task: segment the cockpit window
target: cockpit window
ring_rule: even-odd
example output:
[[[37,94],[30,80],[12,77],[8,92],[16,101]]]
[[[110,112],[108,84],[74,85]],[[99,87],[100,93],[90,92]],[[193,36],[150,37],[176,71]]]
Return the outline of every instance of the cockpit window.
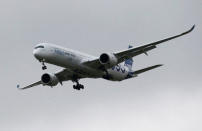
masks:
[[[41,45],[36,47],[35,48],[35,49],[42,48],[43,48],[45,47]]]

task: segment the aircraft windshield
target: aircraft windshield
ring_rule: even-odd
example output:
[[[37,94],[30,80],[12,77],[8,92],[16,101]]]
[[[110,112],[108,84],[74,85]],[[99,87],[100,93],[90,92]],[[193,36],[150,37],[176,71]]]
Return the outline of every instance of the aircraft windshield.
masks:
[[[42,48],[44,48],[44,46],[39,46],[35,47],[35,49]]]

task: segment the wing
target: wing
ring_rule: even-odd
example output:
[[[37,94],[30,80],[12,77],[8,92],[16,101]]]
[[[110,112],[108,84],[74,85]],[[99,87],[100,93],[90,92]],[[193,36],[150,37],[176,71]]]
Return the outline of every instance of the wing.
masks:
[[[69,72],[71,71],[67,69],[63,69],[63,70],[56,73],[55,74],[61,84],[62,84],[63,81],[67,81],[72,79],[72,72]],[[17,88],[21,90],[22,90],[30,88],[37,86],[41,84],[43,85],[42,81],[37,81],[39,82],[36,82],[32,84],[21,88],[20,85],[17,85]]]
[[[43,83],[40,81],[37,82],[32,84],[28,86],[21,88],[20,89],[20,85],[17,85],[17,88],[21,90],[27,89],[32,87],[37,86]]]
[[[161,40],[148,44],[138,47],[129,49],[129,50],[122,51],[117,53],[115,53],[115,55],[118,59],[119,63],[120,63],[129,58],[142,54],[142,53],[147,54],[147,51],[149,51],[156,48],[156,46],[160,44],[171,40],[182,36],[187,34],[191,32],[195,27],[195,24],[191,29],[178,35],[171,37]]]
[[[65,81],[71,80],[73,73],[71,70],[67,69],[64,69],[62,70],[57,73],[55,73],[56,76],[60,82],[61,84],[64,80]]]
[[[144,53],[145,54],[147,55],[147,52],[151,50],[156,48],[156,46],[160,44],[171,40],[182,36],[187,34],[191,32],[195,27],[195,24],[192,28],[187,31],[182,33],[178,35],[173,36],[165,39],[154,42],[141,46],[133,48],[132,48],[122,51],[114,53],[113,53],[116,57],[118,59],[118,63],[116,64],[118,64],[130,58]],[[98,68],[102,66],[99,61],[99,58],[95,59],[91,61],[84,62],[84,64],[94,68]]]
[[[86,74],[84,74],[79,70],[72,70],[67,68],[65,69],[64,69],[61,71],[57,73],[55,73],[56,76],[60,82],[61,84],[63,81],[74,80],[76,76],[77,79],[85,78],[86,76]]]

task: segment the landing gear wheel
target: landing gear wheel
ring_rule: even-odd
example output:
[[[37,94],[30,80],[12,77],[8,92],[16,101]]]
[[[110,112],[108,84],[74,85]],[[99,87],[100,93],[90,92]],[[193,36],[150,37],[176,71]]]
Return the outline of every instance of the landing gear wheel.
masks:
[[[84,86],[83,85],[79,83],[78,77],[74,76],[73,78],[75,78],[71,81],[76,82],[76,85],[73,85],[73,89],[79,90],[84,89]]]
[[[46,70],[48,68],[46,66],[42,66],[42,70]]]
[[[78,85],[73,85],[73,89],[80,90],[80,89],[84,89],[84,86],[80,84],[76,84]]]
[[[84,89],[84,86],[80,84],[79,87],[80,85],[80,89]]]
[[[77,85],[73,85],[73,89],[80,90],[79,86]]]
[[[42,70],[46,70],[47,68],[47,66],[45,64],[45,60],[44,59],[40,62],[42,62]]]

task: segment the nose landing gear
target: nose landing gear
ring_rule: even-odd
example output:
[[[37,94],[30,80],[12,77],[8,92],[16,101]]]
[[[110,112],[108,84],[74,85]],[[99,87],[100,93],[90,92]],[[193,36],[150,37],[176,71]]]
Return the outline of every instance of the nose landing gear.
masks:
[[[46,70],[47,68],[47,66],[43,65],[42,68],[42,70]]]
[[[44,60],[40,61],[42,64],[42,70],[46,70],[47,68],[47,66],[45,64],[45,60],[43,59]]]

